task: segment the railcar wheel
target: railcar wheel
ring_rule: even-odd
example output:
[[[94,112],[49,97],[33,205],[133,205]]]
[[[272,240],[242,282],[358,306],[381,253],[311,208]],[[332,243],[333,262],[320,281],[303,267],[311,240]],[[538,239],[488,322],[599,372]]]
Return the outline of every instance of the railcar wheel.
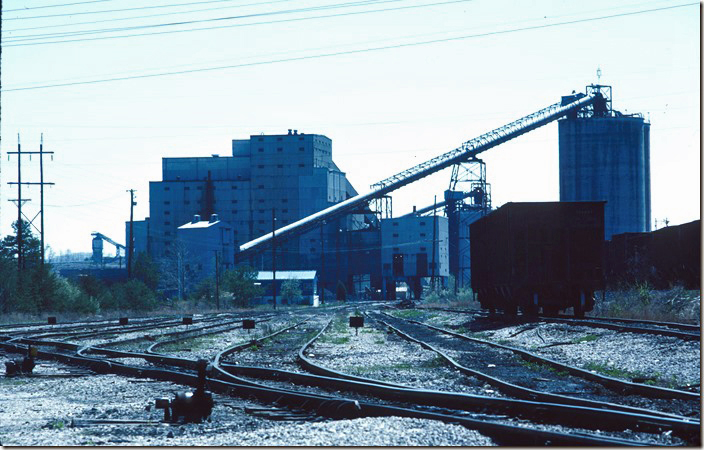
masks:
[[[585,314],[586,296],[584,291],[580,291],[580,294],[573,307],[574,317],[580,319],[584,318]]]

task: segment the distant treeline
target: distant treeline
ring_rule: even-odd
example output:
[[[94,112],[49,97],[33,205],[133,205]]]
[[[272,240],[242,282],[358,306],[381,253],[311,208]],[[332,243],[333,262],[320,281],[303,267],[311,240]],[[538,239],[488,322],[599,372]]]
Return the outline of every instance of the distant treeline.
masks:
[[[187,294],[180,290],[177,300],[169,298],[159,288],[161,280],[165,277],[164,271],[144,253],[137,255],[132,270],[132,279],[108,285],[93,276],[82,276],[74,283],[52,271],[50,264],[41,264],[41,244],[30,228],[29,223],[22,221],[22,265],[18,268],[18,247],[17,237],[18,221],[13,224],[14,233],[3,238],[0,242],[0,312],[38,314],[44,312],[94,314],[104,311],[146,311],[165,306],[174,306],[174,300],[188,301],[194,306],[210,307],[247,306],[253,297],[261,295],[261,289],[253,283],[258,273],[247,266],[223,272],[219,281],[220,305],[216,305],[216,283],[214,279],[205,279]]]

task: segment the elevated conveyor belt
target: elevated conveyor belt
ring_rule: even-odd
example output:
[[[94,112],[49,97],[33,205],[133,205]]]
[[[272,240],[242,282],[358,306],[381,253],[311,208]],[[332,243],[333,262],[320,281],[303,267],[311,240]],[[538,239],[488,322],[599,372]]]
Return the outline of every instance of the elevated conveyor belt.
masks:
[[[275,233],[269,233],[240,246],[237,259],[241,261],[252,255],[257,248],[270,243],[274,234],[277,241],[305,232],[317,226],[322,222],[347,214],[374,199],[379,198],[397,189],[455,164],[466,160],[482,152],[549,123],[591,104],[602,96],[598,91],[589,95],[581,94],[576,95],[573,102],[564,104],[557,103],[466,142],[459,147],[374,184],[371,191],[348,199],[276,230]]]

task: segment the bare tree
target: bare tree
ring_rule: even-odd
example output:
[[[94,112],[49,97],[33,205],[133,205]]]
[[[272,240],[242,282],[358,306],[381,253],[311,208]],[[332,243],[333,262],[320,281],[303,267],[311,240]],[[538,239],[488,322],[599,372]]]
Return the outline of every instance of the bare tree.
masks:
[[[193,259],[188,251],[186,246],[182,241],[177,239],[173,243],[165,256],[161,259],[159,264],[161,275],[160,279],[163,289],[169,291],[176,291],[179,300],[184,300],[187,294],[192,288],[194,281]]]

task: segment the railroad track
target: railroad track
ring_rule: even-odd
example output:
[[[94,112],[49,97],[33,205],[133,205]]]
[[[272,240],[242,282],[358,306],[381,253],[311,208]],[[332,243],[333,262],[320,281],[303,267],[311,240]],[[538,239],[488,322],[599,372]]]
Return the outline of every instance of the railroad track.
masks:
[[[243,383],[236,377],[220,372],[216,380],[211,378],[208,385],[211,390],[255,398],[260,402],[273,403],[290,408],[311,411],[318,416],[336,418],[368,417],[393,415],[397,416],[427,418],[452,423],[458,423],[493,437],[499,443],[509,445],[543,445],[547,443],[562,445],[642,445],[643,442],[604,436],[585,434],[564,433],[528,428],[523,424],[518,426],[471,418],[464,414],[444,413],[414,406],[406,407],[340,398],[339,395],[323,395]],[[59,360],[68,363],[87,367],[98,373],[114,373],[131,376],[145,377],[191,385],[195,384],[196,377],[193,371],[195,360],[170,356],[102,349],[122,357],[140,358],[169,368],[137,366],[92,357],[81,351],[82,347],[74,343],[50,341],[27,340],[42,346],[39,357]],[[7,351],[24,351],[21,338],[0,343]],[[658,429],[667,429],[661,422]],[[336,377],[336,382],[344,381]],[[661,419],[650,418],[656,422]]]
[[[343,390],[368,397],[371,393],[376,397],[397,403],[401,401],[408,405],[422,405],[443,413],[458,414],[469,414],[489,417],[495,420],[509,416],[552,424],[568,424],[574,427],[583,427],[588,422],[587,428],[618,431],[628,428],[658,432],[668,428],[691,439],[699,428],[697,423],[693,423],[674,416],[674,420],[645,414],[652,412],[634,409],[629,411],[597,410],[593,407],[571,406],[540,402],[487,397],[449,392],[430,391],[347,374],[326,368],[306,357],[315,341],[325,332],[327,325],[298,351],[298,359],[303,368],[318,375],[308,374],[282,369],[273,369],[267,362],[266,367],[243,366],[219,362],[217,367],[225,373],[238,375],[244,383],[250,383],[252,378],[257,379],[274,380],[278,388],[286,381],[303,386],[313,386],[328,390]],[[247,346],[243,346],[229,350],[228,355]]]
[[[639,334],[650,334],[675,337],[685,340],[701,340],[701,325],[696,325],[670,322],[634,319],[595,317],[586,317],[582,319],[578,319],[565,315],[554,317],[540,315],[539,320],[546,323],[563,323],[578,326],[584,326],[609,329],[621,332],[629,332]],[[487,311],[471,309],[431,308],[418,308],[427,311],[439,311],[462,314],[470,314],[474,316],[486,318],[490,316]],[[534,322],[535,318],[522,315],[505,319],[509,321]],[[494,315],[495,320],[501,320],[502,316]]]
[[[106,323],[92,324],[87,326],[79,325],[63,328],[56,330],[47,331],[42,329],[39,333],[28,331],[9,333],[4,333],[5,336],[30,338],[47,340],[47,339],[60,337],[64,340],[77,340],[103,337],[107,339],[112,339],[117,336],[130,334],[131,333],[152,330],[162,330],[166,328],[172,328],[176,329],[181,328],[188,330],[190,325],[184,324],[185,320],[180,317],[178,319],[172,318],[161,318],[136,322],[128,320],[127,324],[123,325],[112,321]],[[197,318],[191,318],[191,322],[197,327],[202,324],[206,324],[219,321],[232,316],[229,314],[219,314],[217,315],[208,316]]]
[[[68,323],[58,323],[53,325],[49,325],[45,323],[39,324],[6,325],[0,329],[0,335],[6,336],[25,335],[29,333],[40,335],[44,334],[49,335],[59,336],[85,333],[113,328],[125,328],[119,323],[120,319],[110,319],[112,320],[90,321],[80,321]],[[162,323],[175,320],[175,318],[169,317],[158,317],[154,318],[131,318],[132,326],[141,326]]]
[[[638,384],[601,376],[588,371],[544,358],[526,351],[466,336],[416,321],[396,318],[385,313],[379,320],[404,337],[438,353],[449,363],[462,372],[480,379],[508,394],[522,398],[599,408],[604,407],[612,409],[658,415],[664,414],[668,416],[699,415],[700,396],[694,393]],[[652,403],[657,410],[645,410],[637,406],[644,403]],[[662,413],[674,409],[678,414]]]
[[[641,320],[613,319],[609,318],[587,317],[584,319],[577,319],[565,317],[559,317],[555,318],[547,317],[541,317],[541,321],[549,323],[563,323],[578,326],[584,326],[598,328],[604,328],[614,330],[621,332],[627,332],[641,334],[651,334],[676,337],[685,340],[701,340],[701,330],[700,326],[695,325],[665,322],[661,322]]]

